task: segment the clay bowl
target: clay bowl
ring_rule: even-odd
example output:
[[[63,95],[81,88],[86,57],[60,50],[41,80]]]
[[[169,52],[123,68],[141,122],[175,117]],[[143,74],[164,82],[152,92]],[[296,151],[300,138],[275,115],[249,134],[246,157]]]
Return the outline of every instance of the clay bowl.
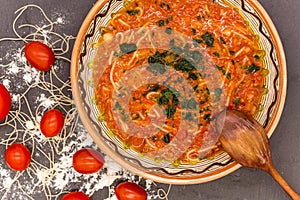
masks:
[[[139,176],[159,182],[171,184],[196,184],[211,181],[222,177],[240,168],[240,165],[233,161],[225,151],[203,160],[196,164],[185,164],[175,167],[170,163],[166,162],[156,162],[152,159],[146,157],[142,157],[134,151],[129,149],[123,149],[121,142],[110,134],[105,122],[98,119],[99,111],[95,103],[93,84],[91,84],[92,74],[92,69],[88,66],[90,61],[96,55],[93,46],[98,40],[101,34],[99,29],[107,24],[112,14],[123,7],[123,2],[116,0],[107,1],[103,0],[99,0],[95,4],[86,17],[80,29],[73,49],[71,65],[71,80],[73,97],[80,117],[83,124],[90,135],[103,152],[109,156],[116,162],[126,169]],[[269,91],[262,99],[263,109],[257,113],[254,117],[265,129],[268,136],[270,138],[279,121],[285,101],[287,82],[286,64],[284,52],[279,36],[269,16],[260,4],[255,0],[227,0],[230,4],[234,5],[249,22],[251,27],[260,39],[260,44],[266,53],[264,60],[265,66],[269,69],[269,74],[265,80],[265,84]]]

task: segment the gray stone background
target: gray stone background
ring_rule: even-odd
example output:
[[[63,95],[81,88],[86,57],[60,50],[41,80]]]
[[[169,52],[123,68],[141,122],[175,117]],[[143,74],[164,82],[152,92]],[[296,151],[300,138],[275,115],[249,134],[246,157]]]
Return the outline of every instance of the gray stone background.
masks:
[[[283,114],[279,124],[274,133],[270,141],[274,163],[278,170],[295,189],[300,193],[300,132],[300,63],[300,0],[260,0],[260,2],[266,10],[272,19],[279,33],[283,43],[286,55],[288,74],[288,85],[286,102]],[[272,179],[268,174],[258,170],[245,168],[241,168],[235,172],[225,177],[215,181],[198,185],[178,186],[173,186],[169,198],[171,200],[192,200],[196,199],[213,200],[223,199],[226,200],[281,200],[289,198],[277,184]],[[14,11],[26,4],[36,4],[41,6],[49,13],[53,11],[58,12],[67,13],[67,18],[71,23],[65,25],[62,30],[69,34],[76,35],[82,22],[90,9],[97,0],[0,0],[0,11],[1,15],[0,22],[0,37],[8,37],[13,35],[11,27],[11,23],[14,18]],[[2,47],[0,54],[8,50]]]

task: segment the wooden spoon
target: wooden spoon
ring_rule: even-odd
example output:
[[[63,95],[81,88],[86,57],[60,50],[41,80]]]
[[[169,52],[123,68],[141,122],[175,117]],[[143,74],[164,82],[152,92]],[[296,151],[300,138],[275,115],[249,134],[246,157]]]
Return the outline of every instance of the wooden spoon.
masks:
[[[269,142],[264,129],[254,118],[243,113],[239,111],[233,110],[227,110],[224,123],[224,127],[219,124],[221,120],[217,120],[217,127],[223,127],[223,129],[217,131],[221,132],[220,141],[225,151],[237,162],[244,166],[254,168],[261,169],[265,171],[271,175],[286,192],[293,200],[300,200],[300,196],[284,179],[278,172],[274,167],[271,156]]]

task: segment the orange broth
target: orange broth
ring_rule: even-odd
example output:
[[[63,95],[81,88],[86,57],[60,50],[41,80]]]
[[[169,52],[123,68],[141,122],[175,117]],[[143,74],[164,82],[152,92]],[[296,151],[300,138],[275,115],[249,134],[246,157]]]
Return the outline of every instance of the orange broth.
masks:
[[[226,93],[225,102],[226,107],[244,111],[250,114],[254,114],[259,110],[262,97],[265,93],[264,82],[267,71],[263,66],[264,51],[260,49],[258,39],[254,34],[248,24],[235,8],[222,1],[202,0],[133,0],[127,2],[121,10],[114,14],[111,20],[103,32],[98,44],[100,44],[125,31],[142,27],[156,26],[169,32],[174,31],[179,32],[190,38],[198,45],[205,50],[214,62],[214,66],[220,73]],[[118,139],[123,143],[125,148],[130,148],[142,154],[146,154],[153,158],[157,158],[156,152],[169,144],[177,134],[180,123],[189,123],[193,118],[192,112],[182,114],[184,109],[182,105],[178,103],[178,99],[174,93],[164,86],[156,84],[149,84],[139,87],[131,94],[128,107],[130,113],[127,117],[141,127],[151,125],[151,109],[155,104],[159,104],[167,116],[163,127],[158,127],[159,131],[150,137],[143,137],[142,132],[132,136],[119,128],[113,116],[112,112],[117,106],[112,104],[112,95],[117,83],[127,72],[144,64],[148,64],[153,59],[161,58],[162,64],[166,65],[172,61],[175,68],[191,85],[195,91],[198,109],[194,111],[200,115],[198,122],[198,131],[191,133],[187,130],[180,136],[182,140],[193,138],[191,143],[182,154],[174,163],[198,163],[203,157],[200,152],[204,137],[207,132],[207,125],[212,121],[211,108],[213,101],[210,94],[219,95],[217,91],[209,91],[206,84],[200,74],[194,69],[188,71],[175,65],[182,62],[182,58],[175,54],[155,48],[155,42],[152,49],[133,49],[117,57],[110,65],[107,60],[98,59],[96,65],[107,65],[101,76],[95,90],[97,105],[102,115],[103,120],[107,122],[107,126]],[[208,155],[213,154],[221,149],[217,143],[214,148]],[[129,80],[127,84],[135,85]],[[101,54],[100,50],[97,55]]]

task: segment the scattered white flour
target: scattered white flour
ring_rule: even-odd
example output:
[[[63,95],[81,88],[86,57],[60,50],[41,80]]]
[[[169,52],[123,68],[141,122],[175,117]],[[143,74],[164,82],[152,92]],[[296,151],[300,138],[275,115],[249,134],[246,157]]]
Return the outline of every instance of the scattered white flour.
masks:
[[[42,93],[38,98],[37,96],[36,103],[40,103],[40,105],[44,107],[46,109],[50,108],[54,105],[55,105],[56,102],[53,100],[49,100],[51,99],[46,98],[46,95]]]
[[[66,86],[61,85],[59,80],[55,82],[53,78],[49,78],[52,72],[41,73],[27,64],[23,51],[23,47],[10,46],[9,48],[15,48],[0,59],[0,82],[5,85],[11,94],[13,104],[11,115],[15,117],[7,124],[0,123],[0,149],[3,153],[7,145],[16,142],[23,142],[32,152],[32,161],[30,166],[26,171],[19,173],[14,172],[7,167],[4,161],[3,155],[0,155],[0,200],[7,200],[15,199],[26,200],[33,199],[46,200],[59,199],[59,194],[77,190],[82,191],[91,196],[95,193],[105,189],[108,190],[108,196],[102,198],[105,200],[118,200],[114,194],[114,188],[119,181],[130,181],[142,184],[145,188],[148,194],[148,199],[156,199],[160,196],[157,194],[158,188],[152,181],[145,180],[132,174],[125,170],[114,162],[109,157],[105,156],[105,163],[103,168],[100,172],[89,175],[83,175],[75,171],[72,166],[72,156],[78,150],[85,147],[92,148],[99,150],[78,119],[75,107],[69,93],[71,89],[70,84]],[[43,112],[52,107],[58,107],[65,111],[67,120],[65,128],[60,135],[50,139],[45,137],[39,130],[39,123]],[[41,18],[41,22],[46,22],[39,31],[42,36],[41,40],[44,40],[47,44],[51,41],[51,37],[55,37],[59,34],[64,38],[73,38],[62,33],[54,33],[49,28],[47,20]],[[64,15],[60,13],[52,13],[55,19],[52,25],[64,25],[69,23]],[[27,7],[22,7],[19,12],[26,12],[29,16],[31,9],[43,10],[37,6],[33,5]],[[68,67],[68,63],[61,62],[56,61],[54,67],[55,71]],[[69,44],[69,40],[61,41],[64,45]],[[12,45],[18,43],[13,40]],[[56,88],[56,93],[51,89]],[[20,40],[20,45],[24,42]],[[62,52],[61,56],[65,56]],[[64,63],[65,66],[60,66]]]
[[[11,81],[7,79],[4,79],[2,82],[3,85],[9,90],[10,89],[10,85]]]

